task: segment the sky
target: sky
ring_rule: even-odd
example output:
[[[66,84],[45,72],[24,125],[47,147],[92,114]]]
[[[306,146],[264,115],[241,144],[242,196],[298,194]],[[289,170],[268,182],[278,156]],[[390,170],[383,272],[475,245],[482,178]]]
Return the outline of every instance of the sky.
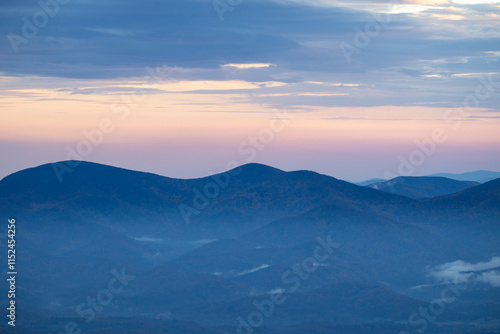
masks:
[[[500,0],[403,0],[394,2],[361,0],[340,1],[328,0],[141,0],[45,0],[37,1],[3,0],[0,7],[0,178],[22,169],[46,163],[71,159],[90,161],[180,178],[201,177],[249,162],[263,163],[285,170],[312,170],[339,178],[354,181],[403,175],[423,175],[441,172],[457,173],[482,169],[500,171]]]

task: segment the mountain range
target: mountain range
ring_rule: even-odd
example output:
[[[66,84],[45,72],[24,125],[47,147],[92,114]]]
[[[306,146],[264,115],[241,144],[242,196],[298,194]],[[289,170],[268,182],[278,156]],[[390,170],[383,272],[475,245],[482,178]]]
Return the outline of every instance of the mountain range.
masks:
[[[443,177],[405,177],[401,176],[387,181],[372,183],[368,187],[392,193],[397,194],[416,199],[423,199],[436,197],[456,193],[469,188],[479,185],[479,182],[471,181],[459,181]]]
[[[59,333],[70,319],[88,333],[109,333],[107,326],[130,333],[347,333],[382,333],[417,332],[425,323],[427,333],[475,333],[498,332],[500,326],[494,325],[500,310],[500,178],[483,183],[458,181],[442,177],[402,177],[366,186],[361,186],[310,171],[287,172],[260,164],[248,164],[226,172],[198,179],[177,179],[87,162],[66,161],[30,168],[10,175],[0,181],[0,216],[2,220],[16,218],[19,280],[17,299],[22,308],[19,312],[18,333]],[[80,305],[93,296],[99,298],[111,279],[122,270],[133,278],[108,302],[95,309],[95,319],[83,318]],[[418,314],[419,310],[431,307],[445,289],[454,289],[456,298],[430,321]],[[57,172],[62,166],[75,166],[61,179]],[[0,307],[7,306],[7,297],[1,295]],[[7,291],[7,282],[2,281],[0,289]],[[2,246],[7,242],[4,233],[0,238]],[[2,323],[0,330],[10,332]],[[6,256],[0,262],[6,268]]]
[[[470,181],[474,182],[483,183],[496,179],[500,178],[500,172],[481,170],[477,171],[456,174],[452,173],[438,173],[434,174],[426,175],[426,177],[442,177],[447,178],[452,180],[463,181]],[[378,178],[374,178],[360,182],[354,182],[356,185],[367,186],[377,183],[388,181],[384,179]]]

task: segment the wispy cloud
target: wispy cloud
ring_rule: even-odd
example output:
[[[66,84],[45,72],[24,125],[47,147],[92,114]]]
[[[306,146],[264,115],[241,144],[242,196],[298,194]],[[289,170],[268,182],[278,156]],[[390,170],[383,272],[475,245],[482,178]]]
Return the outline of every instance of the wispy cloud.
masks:
[[[261,68],[265,68],[273,66],[277,66],[275,64],[267,63],[251,63],[241,64],[237,64],[229,63],[231,64],[226,64],[222,66],[225,67],[233,67],[239,69],[244,69]]]
[[[481,282],[489,284],[495,287],[500,287],[500,257],[493,257],[490,261],[486,262],[470,263],[460,260],[443,264],[430,269],[429,275],[440,282],[464,283],[473,282]]]
[[[237,274],[236,276],[240,276],[255,272],[269,267],[271,266],[267,264],[263,264],[263,265],[256,267],[253,268],[248,270],[245,270]]]

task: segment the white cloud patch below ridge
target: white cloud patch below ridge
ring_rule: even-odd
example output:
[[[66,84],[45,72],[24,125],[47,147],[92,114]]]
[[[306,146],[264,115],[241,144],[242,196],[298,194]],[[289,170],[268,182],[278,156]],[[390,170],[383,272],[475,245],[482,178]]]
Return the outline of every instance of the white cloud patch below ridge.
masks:
[[[429,274],[432,277],[441,282],[461,283],[476,282],[481,282],[489,284],[494,287],[500,287],[500,257],[492,257],[491,261],[486,262],[470,263],[460,260],[450,262],[431,268]]]

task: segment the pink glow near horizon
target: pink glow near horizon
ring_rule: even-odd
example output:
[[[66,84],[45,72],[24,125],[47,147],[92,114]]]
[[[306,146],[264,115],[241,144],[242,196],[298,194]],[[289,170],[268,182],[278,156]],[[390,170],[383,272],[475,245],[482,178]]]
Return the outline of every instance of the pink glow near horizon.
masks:
[[[285,169],[309,169],[346,179],[359,179],[380,176],[387,170],[395,170],[399,162],[398,157],[408,155],[418,146],[415,142],[428,140],[435,129],[442,129],[447,141],[437,144],[438,156],[429,156],[425,164],[416,169],[416,174],[446,171],[463,171],[475,169],[495,169],[499,162],[498,120],[463,119],[458,128],[454,128],[455,122],[446,122],[443,117],[448,109],[423,107],[315,107],[313,112],[286,111],[251,103],[230,103],[238,94],[213,95],[185,94],[157,94],[145,95],[142,101],[129,108],[116,108],[124,105],[116,97],[97,94],[82,95],[75,99],[50,90],[15,91],[22,96],[8,97],[1,111],[2,127],[0,141],[27,148],[42,147],[44,152],[36,161],[41,163],[68,159],[67,145],[77,151],[79,143],[91,137],[103,119],[109,120],[108,133],[103,133],[102,142],[93,146],[91,152],[80,155],[82,159],[153,172],[175,177],[190,177],[207,175],[224,169],[225,161],[234,160],[241,164],[249,162],[263,162]],[[287,124],[285,129],[262,141],[258,135],[276,118],[284,118]],[[467,156],[476,156],[474,164]],[[3,170],[3,176],[15,170]],[[257,138],[256,144],[251,143],[251,137]]]

